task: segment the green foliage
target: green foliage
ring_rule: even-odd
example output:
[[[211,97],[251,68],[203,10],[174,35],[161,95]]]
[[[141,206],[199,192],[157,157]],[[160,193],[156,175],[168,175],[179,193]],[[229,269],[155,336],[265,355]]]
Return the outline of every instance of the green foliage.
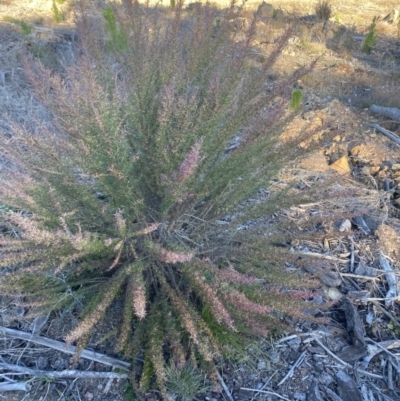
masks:
[[[25,35],[29,35],[32,31],[32,25],[29,24],[23,20],[16,19],[11,17],[5,17],[4,19],[5,21],[13,23],[17,25],[21,28],[23,34]]]
[[[362,48],[363,52],[370,54],[372,50],[373,50],[377,43],[376,26],[376,17],[374,17],[372,22],[369,28],[369,30],[364,40],[363,46]]]
[[[332,14],[332,8],[330,2],[325,0],[319,0],[315,7],[315,13],[319,19],[319,20],[328,21]]]
[[[303,94],[301,89],[295,89],[292,91],[291,98],[290,107],[292,110],[296,110],[297,109],[301,106],[303,99]]]
[[[174,0],[170,0],[170,6],[171,8],[175,8],[176,4],[176,1]]]
[[[116,350],[132,362],[132,383],[138,392],[157,386],[165,399],[169,390],[187,398],[201,385],[198,372],[210,372],[220,356],[233,354],[246,342],[284,327],[283,314],[301,316],[299,301],[289,298],[287,289],[306,286],[306,281],[281,269],[284,261],[291,260],[290,253],[269,243],[271,238],[255,228],[246,230],[241,229],[290,203],[291,197],[276,191],[257,202],[254,197],[275,178],[286,161],[294,158],[300,150],[293,142],[280,140],[283,128],[293,114],[287,110],[289,105],[302,100],[289,89],[311,68],[303,68],[265,92],[265,80],[290,34],[283,36],[274,54],[254,68],[248,49],[254,32],[250,29],[244,42],[233,42],[227,21],[221,20],[216,30],[214,22],[218,13],[208,5],[196,8],[190,16],[183,16],[180,3],[170,14],[157,13],[137,3],[124,2],[123,19],[108,5],[104,10],[105,27],[110,37],[107,47],[86,22],[84,14],[77,22],[80,40],[75,64],[58,74],[29,59],[25,59],[26,75],[38,97],[54,116],[55,129],[44,125],[30,129],[15,122],[11,139],[0,143],[1,156],[9,160],[0,171],[0,203],[11,207],[0,215],[10,226],[18,228],[18,238],[3,235],[0,284],[3,292],[20,297],[22,292],[27,303],[47,311],[69,308],[80,314],[80,322],[66,337],[67,341],[84,348],[96,326],[106,318],[117,301],[123,302]],[[138,366],[136,359],[144,360],[144,366]],[[187,366],[181,373],[175,366]]]
[[[105,25],[106,29],[110,36],[110,38],[108,43],[109,49],[117,51],[122,51],[127,49],[127,42],[126,35],[118,25],[116,16],[112,7],[110,6],[106,6],[103,13],[103,16],[106,21]]]
[[[63,15],[62,11],[57,7],[56,0],[53,0],[52,8],[53,16],[55,22],[58,23],[62,22],[63,18],[64,18]],[[62,4],[58,0],[57,3]]]
[[[197,368],[189,361],[183,366],[178,366],[173,362],[168,365],[166,369],[166,385],[168,392],[174,396],[178,396],[181,401],[192,401],[195,397],[197,395],[208,390],[209,386],[205,385],[205,376],[199,372]]]
[[[132,401],[137,400],[136,392],[135,391],[131,383],[129,382],[127,382],[124,390],[123,397],[125,401]]]
[[[32,26],[24,21],[22,20],[21,20],[19,25],[20,25],[22,31],[24,35],[27,35],[31,33],[32,31]]]

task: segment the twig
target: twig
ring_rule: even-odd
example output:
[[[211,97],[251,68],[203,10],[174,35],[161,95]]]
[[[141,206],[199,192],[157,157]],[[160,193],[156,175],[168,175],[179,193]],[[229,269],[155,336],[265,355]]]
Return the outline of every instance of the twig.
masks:
[[[269,378],[264,384],[260,390],[264,390],[264,389],[269,383],[275,375],[277,372],[278,374],[278,370],[276,370]],[[254,395],[253,396],[250,401],[252,401],[261,393],[257,393]]]
[[[278,386],[279,386],[285,382],[286,380],[292,376],[294,371],[296,367],[302,363],[305,357],[306,351],[303,351],[302,353],[297,360],[293,365],[289,371],[285,376],[278,384]]]
[[[388,366],[388,377],[387,381],[388,389],[393,391],[394,390],[393,381],[393,367],[392,363],[390,359],[387,360]]]
[[[291,401],[291,400],[274,392],[270,391],[260,390],[248,388],[242,387],[239,389],[250,391],[258,392],[260,393],[273,395],[277,397],[286,401]]]
[[[347,261],[347,259],[343,259],[333,256],[322,254],[316,252],[306,251],[301,251],[298,253],[300,253],[304,255],[316,257],[324,259],[336,261],[342,263],[348,262]]]
[[[396,326],[400,327],[400,321],[390,313],[382,307],[379,303],[379,302],[372,300],[370,300],[372,304],[384,314],[392,321],[396,324]]]
[[[355,258],[354,247],[354,243],[352,238],[350,238],[351,240],[351,250],[350,267],[350,272],[354,272],[354,264]]]
[[[396,361],[396,369],[400,372],[400,366],[397,365],[398,360],[395,355],[394,355],[388,350],[394,348],[399,348],[400,346],[400,341],[398,340],[389,340],[378,343],[367,337],[367,341],[373,344],[368,346],[368,352],[374,356],[380,352],[382,351],[384,352],[391,357]]]
[[[379,258],[380,265],[385,272],[386,281],[387,281],[389,289],[386,295],[385,306],[389,306],[393,305],[394,300],[398,299],[397,294],[397,289],[398,291],[396,277],[390,265],[382,253]]]
[[[230,392],[223,379],[219,373],[218,371],[217,373],[218,381],[219,381],[227,396],[230,401],[234,401],[234,400]]]
[[[0,392],[15,391],[29,391],[29,383],[27,382],[14,382],[12,383],[0,383]]]
[[[52,371],[48,371],[38,370],[32,369],[18,365],[11,364],[0,362],[0,369],[4,370],[5,369],[14,372],[22,373],[28,375],[38,377],[43,377],[52,379],[65,378],[72,378],[95,379],[109,378],[120,379],[124,379],[129,378],[129,374],[124,374],[112,372],[82,371],[74,370]]]
[[[66,343],[50,339],[45,337],[39,336],[35,336],[29,333],[13,329],[6,328],[0,325],[0,334],[3,333],[7,337],[14,338],[18,338],[24,340],[33,342],[37,344],[43,345],[48,347],[65,353],[74,355],[77,354],[77,348],[71,345],[67,345]],[[109,357],[103,354],[98,353],[85,349],[80,352],[80,357],[101,363],[110,366],[126,370],[129,370],[130,366],[130,363],[124,361]]]
[[[345,273],[339,272],[340,277],[341,276],[348,277],[352,277],[361,279],[370,280],[378,280],[379,278],[380,277],[375,277],[367,276],[351,273]]]
[[[397,144],[400,145],[400,139],[392,133],[384,128],[380,126],[377,124],[371,124],[371,127],[374,128],[392,140]]]
[[[338,357],[333,353],[316,337],[312,338],[333,358],[343,365],[351,369],[353,369],[360,373],[365,375],[368,376],[380,379],[384,379],[383,376],[375,374],[359,369],[355,368],[351,365],[344,361]]]
[[[282,338],[275,342],[275,344],[279,344],[285,342],[299,337],[299,335],[297,334],[293,334],[295,335],[290,335]]]

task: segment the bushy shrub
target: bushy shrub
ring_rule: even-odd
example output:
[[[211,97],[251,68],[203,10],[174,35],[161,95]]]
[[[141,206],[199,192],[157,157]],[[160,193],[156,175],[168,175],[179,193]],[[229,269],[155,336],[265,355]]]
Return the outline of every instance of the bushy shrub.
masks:
[[[331,5],[329,1],[323,1],[319,0],[315,7],[315,14],[317,15],[318,19],[324,21],[328,21],[332,14],[332,9]]]
[[[144,392],[151,385],[154,377],[161,392],[166,396],[167,366],[183,367],[189,358],[202,369],[212,369],[213,363],[231,347],[240,347],[241,339],[254,335],[265,335],[284,325],[283,314],[301,316],[298,301],[290,299],[288,290],[292,284],[306,286],[296,276],[281,269],[286,250],[270,245],[269,234],[262,229],[242,230],[249,223],[292,201],[283,195],[250,201],[261,187],[265,187],[288,159],[292,159],[299,150],[294,144],[279,139],[284,124],[293,113],[289,108],[292,84],[311,69],[305,67],[286,79],[267,86],[267,74],[291,33],[286,34],[263,63],[255,65],[250,57],[254,20],[242,41],[233,40],[225,18],[215,25],[217,14],[210,6],[198,7],[190,16],[184,17],[181,2],[169,14],[125,0],[120,17],[117,9],[109,7],[104,11],[105,27],[103,31],[82,14],[77,23],[80,41],[75,64],[56,74],[25,57],[26,74],[38,97],[54,115],[54,127],[37,123],[34,128],[13,124],[13,134],[1,142],[2,154],[8,161],[1,171],[0,202],[10,208],[1,215],[17,238],[11,235],[1,237],[2,261],[1,287],[10,295],[22,296],[33,311],[65,309],[80,313],[81,321],[66,337],[67,342],[84,347],[96,326],[103,321],[116,300],[124,299],[124,308],[115,349],[131,360],[138,356],[145,359],[143,365],[133,364],[133,383]]]

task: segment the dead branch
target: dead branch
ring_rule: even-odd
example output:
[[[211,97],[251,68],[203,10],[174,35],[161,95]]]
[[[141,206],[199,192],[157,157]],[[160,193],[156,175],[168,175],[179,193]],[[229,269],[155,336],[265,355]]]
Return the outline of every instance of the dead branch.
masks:
[[[69,345],[65,343],[40,336],[36,336],[26,332],[21,331],[0,326],[0,334],[3,333],[5,337],[12,338],[16,338],[24,340],[33,342],[65,353],[74,355],[77,354],[77,350],[75,346]],[[130,366],[130,363],[124,361],[109,357],[103,354],[97,353],[90,350],[85,349],[80,352],[80,357],[101,363],[110,366],[126,370],[129,370]]]
[[[396,144],[400,145],[400,137],[399,139],[396,135],[382,127],[377,124],[371,124],[370,126],[383,134],[395,142]]]
[[[303,352],[296,361],[293,365],[289,371],[285,376],[278,384],[278,386],[279,386],[285,382],[286,380],[292,376],[295,369],[298,366],[304,361],[306,353],[306,351],[303,351]]]
[[[370,106],[369,110],[373,113],[381,115],[385,117],[387,117],[398,122],[400,122],[400,110],[396,108],[378,106],[374,104]]]
[[[220,372],[215,372],[217,373],[218,381],[219,381],[227,396],[230,401],[234,401],[234,400],[231,394],[222,377],[219,373]]]
[[[241,390],[244,390],[257,392],[259,393],[273,395],[277,397],[286,401],[290,401],[289,399],[274,392],[270,391],[261,390],[248,388],[242,387],[241,386]]]
[[[0,392],[15,391],[29,391],[29,383],[27,382],[8,382],[6,383],[0,383]]]
[[[117,379],[124,379],[129,378],[129,374],[124,374],[112,372],[81,371],[75,370],[52,371],[48,371],[38,370],[32,369],[18,365],[11,364],[0,362],[0,370],[7,370],[11,372],[16,372],[25,374],[31,376],[38,377],[42,377],[52,379],[67,378],[96,379],[110,378]]]
[[[323,344],[317,337],[313,337],[313,340],[317,342],[330,356],[343,365],[351,369],[354,369],[358,372],[367,376],[379,379],[384,379],[384,377],[383,376],[371,373],[364,370],[358,369],[349,364],[338,357]]]

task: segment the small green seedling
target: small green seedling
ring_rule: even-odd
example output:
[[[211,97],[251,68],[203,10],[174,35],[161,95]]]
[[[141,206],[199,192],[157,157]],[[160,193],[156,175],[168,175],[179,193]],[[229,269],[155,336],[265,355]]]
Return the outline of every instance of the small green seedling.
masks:
[[[377,44],[376,27],[376,17],[374,17],[372,23],[366,36],[364,42],[362,49],[363,51],[364,52],[369,54]]]
[[[294,110],[298,109],[301,106],[303,98],[303,94],[301,90],[302,89],[294,89],[291,96],[290,108],[293,110]]]
[[[56,1],[57,0],[53,0],[52,10],[53,12],[53,16],[56,23],[60,23],[63,19],[63,15],[62,10],[61,12],[57,6]],[[57,3],[61,4],[60,1],[57,1]]]

